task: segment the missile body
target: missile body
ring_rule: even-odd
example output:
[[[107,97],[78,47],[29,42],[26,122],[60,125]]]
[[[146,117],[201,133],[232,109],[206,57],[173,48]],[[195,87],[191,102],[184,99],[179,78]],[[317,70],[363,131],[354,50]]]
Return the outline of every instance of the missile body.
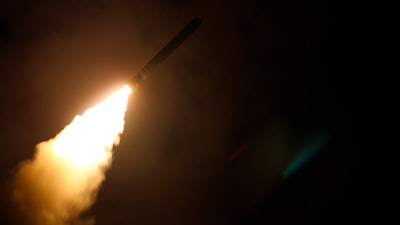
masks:
[[[137,86],[143,81],[148,78],[152,71],[168,57],[181,43],[185,40],[200,26],[201,22],[199,18],[194,19],[188,24],[163,48],[134,76],[129,82],[132,85]]]

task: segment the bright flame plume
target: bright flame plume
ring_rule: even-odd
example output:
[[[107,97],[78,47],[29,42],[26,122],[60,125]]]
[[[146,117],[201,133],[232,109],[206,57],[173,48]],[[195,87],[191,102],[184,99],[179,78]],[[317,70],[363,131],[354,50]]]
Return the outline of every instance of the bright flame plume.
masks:
[[[84,221],[79,218],[82,213],[89,209],[94,202],[100,185],[104,179],[104,172],[110,165],[112,157],[112,148],[119,143],[119,136],[124,130],[124,120],[129,95],[132,91],[128,86],[124,86],[97,105],[87,110],[81,115],[76,116],[71,123],[64,128],[55,138],[39,143],[36,147],[36,151],[33,160],[29,160],[22,163],[15,177],[13,189],[13,198],[21,207],[26,214],[30,224],[37,225],[60,225],[83,224],[94,224],[93,218]]]

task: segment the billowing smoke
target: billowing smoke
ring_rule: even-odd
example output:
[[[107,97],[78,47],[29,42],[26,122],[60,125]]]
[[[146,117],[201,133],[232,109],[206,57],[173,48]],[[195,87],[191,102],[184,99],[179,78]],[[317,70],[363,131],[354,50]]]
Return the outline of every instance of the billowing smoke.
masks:
[[[81,219],[81,215],[94,203],[100,186],[105,177],[104,172],[110,165],[112,157],[112,148],[119,143],[119,136],[124,128],[124,120],[128,99],[131,89],[125,86],[107,98],[102,102],[78,116],[55,137],[47,141],[38,144],[33,159],[22,162],[13,182],[13,199],[25,214],[30,225],[49,225],[94,224],[94,218]]]

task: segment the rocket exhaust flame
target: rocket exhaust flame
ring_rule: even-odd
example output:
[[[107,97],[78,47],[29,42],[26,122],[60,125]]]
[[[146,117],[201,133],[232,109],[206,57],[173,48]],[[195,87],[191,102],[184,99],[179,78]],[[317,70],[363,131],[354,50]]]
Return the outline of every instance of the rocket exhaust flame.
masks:
[[[54,138],[38,144],[34,158],[21,164],[15,178],[13,185],[13,199],[26,214],[30,224],[37,225],[59,225],[82,224],[94,224],[94,219],[82,220],[78,217],[93,204],[99,187],[104,179],[104,172],[110,165],[112,157],[112,148],[119,143],[119,136],[124,128],[124,117],[131,88],[125,86],[97,105],[87,110],[83,114],[78,116]]]
[[[30,224],[35,225],[94,225],[94,219],[81,220],[80,215],[91,207],[96,197],[99,187],[104,179],[104,172],[110,165],[112,157],[112,148],[119,143],[119,136],[124,128],[124,118],[128,100],[128,96],[131,92],[131,88],[125,86],[94,107],[87,110],[80,116],[76,116],[73,121],[60,132],[56,137],[45,142],[39,143],[36,147],[34,159],[23,162],[20,166],[13,183],[13,199],[26,214]],[[195,18],[188,24],[127,83],[134,89],[149,76],[152,71],[160,64],[201,25],[201,19]]]

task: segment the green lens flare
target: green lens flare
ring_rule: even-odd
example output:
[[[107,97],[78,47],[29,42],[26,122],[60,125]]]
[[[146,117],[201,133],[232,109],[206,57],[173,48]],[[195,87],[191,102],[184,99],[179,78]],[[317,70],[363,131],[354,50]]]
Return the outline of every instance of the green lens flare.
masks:
[[[297,171],[307,162],[318,152],[327,141],[328,139],[328,135],[326,134],[321,134],[315,138],[310,142],[305,145],[299,152],[299,153],[290,164],[283,173],[283,177],[286,178],[290,176],[295,172]]]

